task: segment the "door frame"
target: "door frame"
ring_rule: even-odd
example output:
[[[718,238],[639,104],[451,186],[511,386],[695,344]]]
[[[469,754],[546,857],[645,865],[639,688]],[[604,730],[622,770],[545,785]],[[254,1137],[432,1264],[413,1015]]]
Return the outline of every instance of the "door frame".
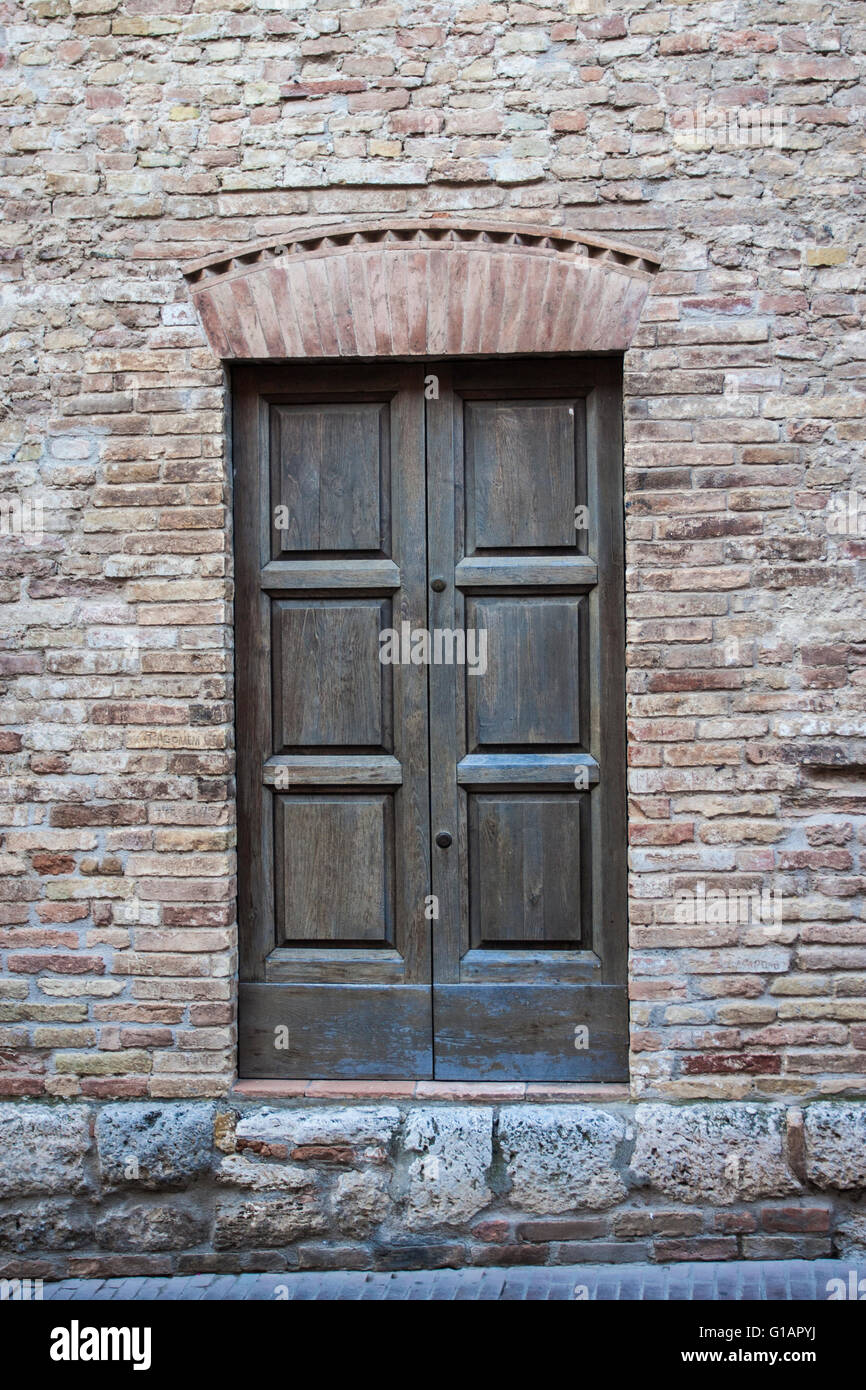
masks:
[[[243,1031],[242,1069],[256,1073],[270,1064],[264,1047],[254,1043],[286,1020],[281,985],[292,985],[292,1027],[308,1039],[325,1009],[341,1022],[333,1037],[345,1039],[355,1009],[359,1076],[406,1079],[405,1064],[380,1064],[366,1055],[364,1019],[372,1020],[392,1053],[415,1056],[413,1071],[451,1080],[475,1079],[478,1020],[490,1016],[491,1037],[484,1079],[507,1079],[529,1047],[542,1009],[551,1060],[537,1080],[623,1080],[627,1070],[627,927],[624,652],[625,648],[621,361],[617,358],[559,356],[514,362],[467,359],[403,363],[240,366],[233,370],[235,459],[235,487],[237,607],[256,618],[236,625],[236,656],[244,693],[237,701],[239,904],[241,927],[240,1003],[256,1026]],[[592,944],[577,952],[539,952],[531,963],[525,950],[488,955],[486,976],[477,956],[460,972],[468,933],[467,797],[460,794],[456,772],[465,720],[460,709],[449,746],[427,759],[427,722],[443,729],[454,723],[455,674],[446,667],[406,668],[426,683],[415,691],[425,730],[424,745],[394,797],[426,798],[429,774],[430,818],[422,816],[426,881],[415,900],[432,892],[440,901],[440,920],[393,979],[342,979],[358,963],[345,947],[334,980],[296,974],[298,954],[285,949],[285,977],[279,975],[281,948],[275,947],[273,815],[267,814],[260,765],[282,761],[264,752],[273,749],[269,611],[274,587],[270,522],[269,410],[275,405],[338,398],[380,400],[388,393],[402,402],[394,455],[401,455],[406,473],[390,473],[394,512],[403,517],[403,494],[415,493],[424,527],[437,537],[436,559],[452,574],[457,560],[453,508],[464,489],[454,472],[461,436],[457,394],[482,401],[516,393],[544,400],[551,393],[583,398],[586,442],[585,475],[589,524],[583,550],[598,579],[588,584],[590,715],[587,762],[594,768],[591,823]],[[415,627],[465,627],[462,596],[450,583],[441,595],[430,592],[426,543],[414,555],[398,535],[391,553],[408,580],[413,603],[400,614]],[[453,871],[438,883],[436,850],[430,845],[437,816],[458,828]],[[577,1059],[573,1034],[575,1017],[591,1028],[592,1055]],[[413,1042],[423,1029],[424,1007],[431,1009],[429,1065]],[[539,784],[534,789],[561,792],[575,770],[571,766]],[[421,383],[436,375],[441,389],[424,401]],[[337,1062],[323,1042],[319,1065],[326,1070]],[[393,561],[335,561],[380,569]],[[573,592],[573,576],[549,592]],[[580,552],[569,552],[568,566],[580,568]],[[501,787],[520,791],[520,773]],[[441,963],[433,978],[431,950]],[[398,700],[394,731],[402,726]],[[435,1061],[438,1036],[443,1056]]]
[[[559,357],[623,355],[632,344],[660,257],[640,247],[557,226],[471,220],[430,213],[422,218],[297,227],[262,241],[219,250],[181,267],[206,339],[215,357],[225,364],[282,363],[460,358]],[[628,950],[621,942],[622,970]]]

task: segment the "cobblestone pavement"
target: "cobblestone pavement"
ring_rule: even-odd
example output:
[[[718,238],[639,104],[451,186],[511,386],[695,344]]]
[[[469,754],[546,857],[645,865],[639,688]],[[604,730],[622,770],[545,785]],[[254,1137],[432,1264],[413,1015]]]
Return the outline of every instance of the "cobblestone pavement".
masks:
[[[858,1281],[866,1277],[866,1264],[823,1260],[815,1261],[760,1261],[713,1263],[683,1263],[667,1266],[642,1264],[530,1267],[393,1272],[337,1271],[276,1274],[200,1275],[183,1277],[70,1280],[44,1286],[43,1298],[54,1300],[449,1300],[670,1300],[827,1300],[829,1280],[841,1279],[848,1291],[853,1273]]]

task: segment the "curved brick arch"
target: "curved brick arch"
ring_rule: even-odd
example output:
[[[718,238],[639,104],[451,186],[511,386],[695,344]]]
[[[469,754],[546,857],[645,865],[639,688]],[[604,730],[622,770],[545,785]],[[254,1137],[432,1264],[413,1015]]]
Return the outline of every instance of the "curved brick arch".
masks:
[[[187,264],[183,269],[213,352],[225,360],[361,358],[624,351],[629,345],[659,259],[650,252],[555,228],[421,220],[318,229],[242,247]]]

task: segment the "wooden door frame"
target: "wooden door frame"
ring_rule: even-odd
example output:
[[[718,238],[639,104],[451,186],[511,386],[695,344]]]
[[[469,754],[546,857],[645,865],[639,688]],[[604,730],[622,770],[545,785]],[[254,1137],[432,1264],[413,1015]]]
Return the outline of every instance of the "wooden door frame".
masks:
[[[332,985],[305,981],[288,968],[281,982],[275,940],[273,818],[266,813],[260,768],[273,744],[272,722],[269,592],[261,582],[271,556],[268,413],[273,405],[294,400],[381,399],[384,389],[404,392],[428,418],[409,466],[421,467],[424,477],[391,477],[392,489],[416,486],[427,525],[452,542],[439,557],[448,572],[456,564],[453,507],[463,488],[454,475],[459,437],[451,381],[455,369],[467,399],[496,398],[513,391],[543,400],[548,394],[584,397],[587,501],[590,522],[585,550],[597,569],[597,581],[589,586],[590,753],[602,779],[592,792],[592,941],[564,976],[552,954],[537,963],[538,979],[521,987],[520,1015],[533,1014],[536,991],[547,1018],[551,1053],[565,1060],[577,1009],[593,1033],[592,1056],[581,1060],[580,1079],[621,1081],[627,1076],[627,948],[624,636],[621,362],[615,358],[560,356],[510,362],[468,359],[406,363],[270,365],[232,369],[235,462],[235,530],[238,609],[255,618],[236,624],[237,671],[239,916],[241,927],[240,1001],[262,1037],[283,1019],[282,983],[294,989],[293,1015],[302,1033],[324,1007],[345,1013],[351,988],[358,1007],[375,1008],[376,1026],[398,1046],[420,1025],[418,989],[430,991],[432,1012],[441,1018],[443,1038],[485,1012],[481,976],[475,983],[478,1007],[472,1007],[472,982],[460,977],[459,963],[466,912],[464,874],[459,877],[458,902],[440,901],[438,948],[453,965],[431,973],[431,933],[405,975],[378,986],[392,997],[376,1002],[373,988],[336,977]],[[442,812],[457,827],[460,856],[466,853],[466,805],[457,785],[458,748],[427,763],[410,771],[426,800],[429,775],[432,818]],[[413,587],[424,596],[424,611],[413,612],[413,626],[437,627],[437,607],[454,594],[429,592],[426,549]],[[447,669],[430,666],[429,714],[425,696],[424,722],[435,725],[442,701],[455,700]],[[473,1049],[452,1040],[442,1063],[446,1079],[466,1079],[465,1064],[457,1059]],[[432,839],[435,825],[426,821],[427,889],[439,896]],[[421,400],[425,375],[439,375],[439,399]],[[261,1049],[246,1041],[247,1072],[266,1064]],[[465,626],[461,606],[451,619],[442,606],[444,626]],[[398,546],[393,555],[405,566],[414,563]],[[558,1062],[570,1075],[576,1060]],[[343,568],[371,562],[342,560]],[[484,1071],[499,1074],[493,1062]]]

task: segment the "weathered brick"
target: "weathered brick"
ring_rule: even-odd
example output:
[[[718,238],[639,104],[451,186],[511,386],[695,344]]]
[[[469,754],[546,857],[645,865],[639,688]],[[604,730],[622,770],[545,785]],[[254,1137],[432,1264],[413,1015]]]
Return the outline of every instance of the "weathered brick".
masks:
[[[861,1186],[856,1114],[821,1118],[832,1094],[861,1093],[866,1057],[866,943],[863,936],[866,826],[855,780],[863,759],[862,691],[866,658],[858,596],[863,558],[862,229],[850,218],[862,45],[856,26],[810,27],[804,14],[768,15],[752,0],[709,24],[695,6],[624,8],[573,0],[560,11],[477,3],[446,16],[377,3],[248,12],[226,0],[119,9],[113,0],[86,0],[35,14],[8,34],[4,337],[8,485],[44,496],[45,536],[37,547],[4,534],[0,586],[4,614],[0,919],[3,1094],[119,1100],[224,1097],[233,1080],[235,932],[230,499],[222,374],[177,264],[315,225],[415,216],[549,224],[643,245],[663,260],[624,364],[629,736],[632,1085],[644,1099],[803,1102],[808,1139],[796,1177],[827,1191]],[[749,874],[781,889],[784,935],[769,939],[759,922],[675,926],[667,909],[685,878],[740,881]],[[786,105],[779,146],[728,142],[687,150],[681,120],[721,106],[729,115]],[[537,1128],[548,1190],[567,1198],[572,1174],[568,1137]],[[356,1144],[307,1130],[290,1145],[335,1175]],[[455,1176],[468,1207],[489,1186],[469,1120],[476,1163]],[[427,1106],[474,1106],[456,1084],[415,1096]],[[505,1253],[514,1247],[514,1223],[474,1246]],[[729,1212],[719,1237],[750,1234],[751,1213]],[[431,1260],[476,1258],[451,1240],[439,1242]],[[347,1084],[318,1082],[315,1104],[336,1102]],[[514,1155],[517,1190],[545,1203]],[[417,1249],[393,1243],[381,1259],[395,1263]],[[544,1209],[538,1221],[596,1221]],[[95,1254],[85,1269],[132,1268]],[[757,1242],[811,1234],[765,1228]],[[654,1227],[640,1239],[700,1237]],[[325,1259],[318,1238],[301,1259]]]

